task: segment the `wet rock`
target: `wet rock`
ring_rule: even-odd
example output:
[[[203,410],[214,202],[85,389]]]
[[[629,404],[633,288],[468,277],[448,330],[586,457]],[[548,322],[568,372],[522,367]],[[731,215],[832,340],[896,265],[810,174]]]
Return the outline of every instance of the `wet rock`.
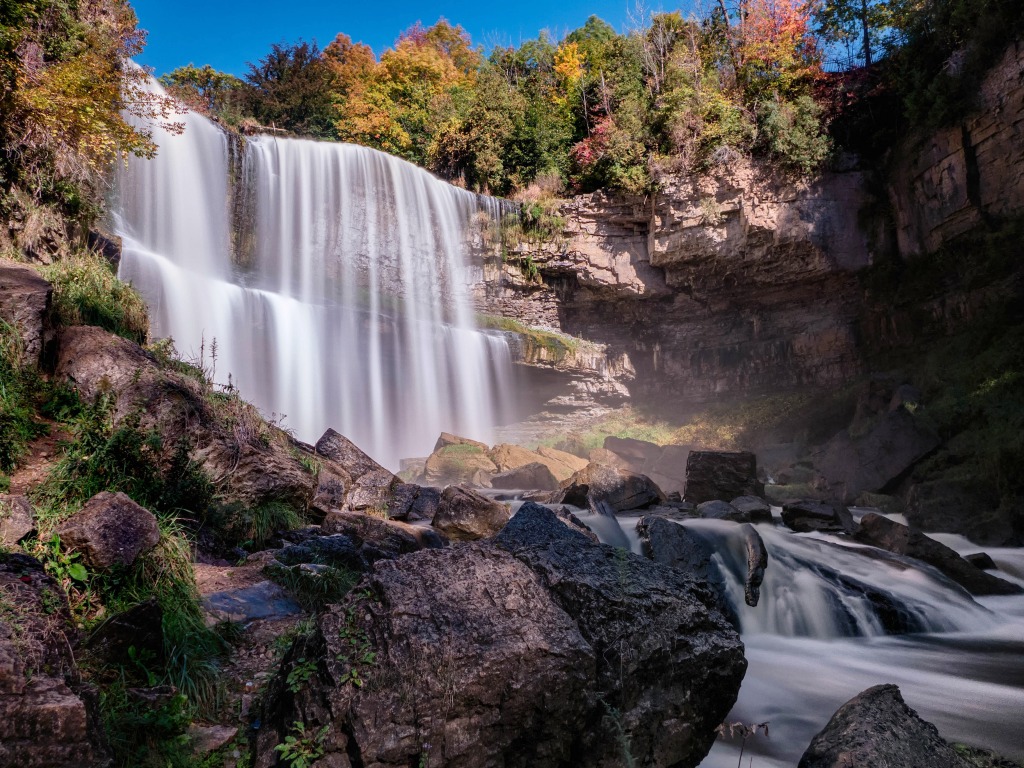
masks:
[[[0,545],[7,547],[14,547],[26,536],[35,531],[35,518],[32,506],[27,497],[20,495],[12,495],[0,494]]]
[[[857,527],[848,509],[838,502],[823,502],[812,500],[785,502],[782,507],[782,519],[784,524],[795,532],[821,532],[854,534]]]
[[[800,760],[799,768],[845,768],[849,766],[887,766],[891,768],[918,768],[925,766],[948,768],[970,768],[970,763],[960,757],[940,736],[935,726],[923,720],[904,701],[896,685],[879,685],[862,692],[840,707],[823,730],[816,735]]]
[[[347,438],[333,429],[328,428],[316,443],[315,450],[317,454],[328,458],[343,467],[353,480],[357,479],[370,472],[387,472],[385,468],[376,462]]]
[[[290,651],[281,672],[269,687],[256,747],[256,767],[268,768],[277,762],[276,748],[297,719],[314,732],[324,728],[324,765],[348,765],[348,755],[358,754],[363,765],[400,768],[429,760],[451,768],[501,765],[511,768],[595,767],[622,764],[625,749],[639,765],[697,766],[713,742],[714,730],[735,699],[745,666],[739,638],[714,606],[714,594],[691,578],[642,558],[596,543],[564,524],[548,509],[526,504],[495,540],[422,553],[378,565],[342,605],[331,608],[320,618],[316,635]],[[322,659],[305,686],[293,694],[284,681],[298,658]],[[352,685],[353,670],[364,685]]]
[[[524,489],[553,491],[559,489],[559,482],[546,465],[539,462],[534,462],[495,475],[490,479],[491,487],[498,489]]]
[[[142,554],[155,547],[160,542],[160,531],[156,517],[123,493],[101,492],[86,502],[82,509],[58,527],[57,532],[64,548],[79,552],[83,563],[92,568],[102,569],[117,565],[130,565]]]
[[[850,502],[863,492],[886,493],[893,482],[902,477],[920,460],[940,445],[939,437],[926,423],[903,408],[883,414],[866,434],[854,437],[846,430],[834,437],[815,458],[815,466],[829,482],[834,495]]]
[[[508,507],[501,503],[492,500],[468,488],[457,486],[449,486],[443,492],[438,510],[431,524],[452,539],[460,541],[469,541],[490,537],[499,532],[509,520],[510,514]]]
[[[745,582],[745,601],[748,606],[755,607],[759,601],[760,589],[768,564],[768,555],[767,550],[762,539],[753,526],[748,523],[742,526],[747,567]]]
[[[699,517],[706,519],[712,519],[725,520],[735,522],[749,522],[749,516],[737,509],[732,505],[727,502],[719,500],[714,500],[701,503],[697,505],[696,510]]]
[[[990,555],[984,552],[979,552],[966,555],[964,559],[972,565],[981,570],[997,570],[997,567]]]
[[[921,560],[931,565],[975,595],[995,595],[1018,594],[1024,592],[1024,588],[985,572],[968,562],[952,549],[926,536],[919,531],[874,513],[868,513],[861,519],[859,532],[856,537],[861,542],[898,554]]]
[[[280,586],[270,581],[261,581],[253,585],[214,593],[203,597],[202,606],[207,616],[207,624],[212,625],[223,622],[244,624],[255,620],[273,620],[300,615],[303,611],[301,606]]]
[[[553,511],[557,518],[572,529],[581,533],[590,540],[596,543],[600,542],[599,538],[592,530],[567,508],[563,506],[555,508]],[[535,506],[541,506],[532,502],[528,501],[520,507],[520,511],[529,504]]]
[[[357,546],[362,557],[369,563],[384,559],[391,559],[426,548],[442,548],[446,543],[444,536],[436,530],[354,512],[341,512],[330,515],[324,522],[322,529],[323,534],[341,534],[347,537]]]
[[[729,499],[748,495],[763,496],[764,488],[757,478],[756,456],[751,452],[701,451],[691,451],[687,458],[684,500],[697,504],[718,499]]]
[[[604,504],[614,512],[642,509],[665,499],[660,490],[649,478],[618,468],[600,464],[591,463],[584,469],[573,475],[554,496],[553,503],[564,503],[597,511],[600,504]]]
[[[341,533],[309,538],[300,543],[287,546],[274,553],[274,559],[286,566],[314,563],[343,568],[361,572],[366,569],[367,563],[360,551],[360,546],[350,537]]]
[[[715,584],[722,589],[722,575],[712,560],[713,551],[704,539],[687,530],[684,526],[663,517],[645,516],[638,521],[637,530],[644,555],[657,562],[683,571],[702,581]]]
[[[23,364],[33,366],[40,364],[44,349],[52,338],[52,332],[48,323],[52,296],[52,286],[30,267],[0,259],[0,319],[17,329],[23,347]]]
[[[735,508],[748,517],[749,522],[754,523],[771,523],[773,519],[770,506],[765,499],[754,496],[742,496],[733,499],[730,503]]]
[[[35,559],[22,555],[0,554],[0,592],[4,606],[0,613],[0,765],[27,768],[55,768],[72,765],[92,768],[107,765],[94,699],[81,681],[71,649],[75,634],[63,592]]]

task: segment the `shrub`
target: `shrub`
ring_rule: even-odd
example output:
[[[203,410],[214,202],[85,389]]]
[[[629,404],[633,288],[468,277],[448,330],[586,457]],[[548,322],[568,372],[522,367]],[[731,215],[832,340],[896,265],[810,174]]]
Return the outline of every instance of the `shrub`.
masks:
[[[775,99],[767,102],[760,110],[761,144],[775,157],[791,170],[806,174],[812,173],[822,165],[830,153],[830,142],[823,129],[820,108],[810,96],[802,95],[790,101]]]
[[[149,324],[146,305],[139,294],[129,285],[119,280],[107,262],[98,254],[86,252],[41,268],[42,275],[54,285],[53,306],[57,321],[63,325],[96,325],[140,344],[145,344],[149,333]]]

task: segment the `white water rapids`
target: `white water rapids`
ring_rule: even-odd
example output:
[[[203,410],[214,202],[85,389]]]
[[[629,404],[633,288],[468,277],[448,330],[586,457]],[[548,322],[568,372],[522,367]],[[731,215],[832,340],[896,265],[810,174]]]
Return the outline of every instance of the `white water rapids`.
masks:
[[[120,276],[134,284],[148,302],[155,336],[171,336],[185,357],[202,358],[220,385],[229,381],[268,416],[275,415],[302,440],[313,441],[329,426],[339,430],[384,465],[396,468],[401,457],[426,455],[443,429],[488,442],[511,378],[511,360],[506,338],[477,331],[467,289],[466,234],[474,216],[496,216],[498,203],[448,185],[415,166],[385,154],[358,146],[259,136],[238,144],[205,118],[189,112],[182,136],[155,129],[159,152],[154,160],[132,158],[120,176],[113,206],[117,233],[124,239]]]
[[[769,738],[760,733],[746,739],[741,768],[793,768],[813,737],[844,702],[875,684],[896,683],[908,704],[939,729],[944,738],[989,748],[1018,761],[1024,760],[1024,596],[973,598],[928,565],[827,536],[793,533],[779,526],[756,525],[770,558],[757,608],[745,605],[743,585],[746,563],[738,525],[724,521],[688,520],[681,524],[710,542],[732,607],[737,611],[748,667],[738,700],[726,721],[749,724],[769,722]],[[611,518],[576,512],[604,541],[640,552],[634,517]],[[986,549],[1000,568],[998,576],[1024,584],[1024,549]],[[739,736],[730,741],[718,740],[700,768],[738,768]],[[963,554],[983,550],[960,537],[937,534],[933,536]]]

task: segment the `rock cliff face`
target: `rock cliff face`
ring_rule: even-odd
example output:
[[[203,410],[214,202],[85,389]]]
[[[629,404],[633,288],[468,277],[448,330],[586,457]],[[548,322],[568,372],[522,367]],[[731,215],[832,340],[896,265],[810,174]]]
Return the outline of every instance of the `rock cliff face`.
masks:
[[[982,85],[977,111],[958,125],[924,139],[912,140],[892,155],[899,159],[881,181],[860,170],[828,173],[809,183],[780,178],[777,171],[737,157],[721,164],[704,177],[672,176],[663,179],[658,192],[646,198],[615,198],[603,193],[578,196],[563,204],[564,231],[548,243],[524,245],[514,254],[535,266],[543,282],[524,278],[510,263],[487,265],[477,302],[488,311],[555,328],[604,345],[612,370],[630,370],[629,388],[634,396],[658,392],[697,402],[724,394],[747,395],[846,382],[864,370],[864,344],[897,345],[906,334],[899,322],[912,323],[922,312],[938,321],[941,333],[971,315],[973,306],[987,303],[987,292],[936,298],[935,304],[888,316],[886,308],[868,307],[857,273],[885,252],[907,258],[930,252],[959,235],[1024,211],[1024,43],[1011,47]],[[868,189],[886,189],[890,217],[869,214],[885,207]]]
[[[854,339],[860,292],[853,272],[869,263],[867,236],[858,226],[857,213],[866,200],[860,173],[831,174],[812,184],[773,179],[760,167],[739,159],[706,178],[672,177],[651,199],[615,200],[604,194],[583,195],[568,202],[562,212],[567,221],[564,236],[553,243],[522,249],[543,276],[544,285],[519,279],[514,270],[489,270],[481,303],[529,323],[545,323],[605,345],[612,369],[635,371],[633,394],[663,390],[698,402],[722,392],[764,392],[804,385],[826,385],[847,379],[861,369]]]

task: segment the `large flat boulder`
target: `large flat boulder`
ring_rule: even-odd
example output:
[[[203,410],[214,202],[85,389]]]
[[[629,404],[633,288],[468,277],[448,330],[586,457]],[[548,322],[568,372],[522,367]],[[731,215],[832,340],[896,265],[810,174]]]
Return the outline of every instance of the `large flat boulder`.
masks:
[[[785,502],[782,507],[782,519],[784,524],[795,532],[815,532],[852,534],[856,532],[857,527],[849,510],[838,501],[826,502],[809,499]]]
[[[526,504],[495,540],[418,553],[378,565],[344,602],[321,615],[315,636],[298,641],[286,657],[280,673],[268,689],[255,751],[256,768],[271,768],[279,759],[276,749],[301,721],[309,733],[321,734],[325,765],[347,766],[355,753],[363,765],[391,768],[430,763],[455,768],[554,768],[622,765],[630,757],[637,765],[696,766],[711,747],[716,727],[734,702],[746,666],[739,637],[716,607],[714,594],[699,581],[643,558],[594,542],[540,506]],[[301,658],[321,660],[304,685],[289,689],[286,680]]]
[[[942,739],[934,725],[923,720],[905,703],[897,685],[877,685],[862,692],[840,707],[823,730],[816,735],[801,758],[798,768],[848,768],[854,766],[885,766],[889,768],[970,768],[972,764],[960,757],[950,745]]]
[[[731,499],[741,496],[764,496],[764,488],[757,478],[756,456],[752,452],[740,451],[690,451],[687,458],[684,500],[696,504],[719,499]]]
[[[489,478],[499,470],[487,454],[487,447],[473,442],[445,444],[434,451],[428,458],[424,467],[423,480],[426,484],[441,486],[453,483],[484,485],[489,484]]]
[[[862,542],[898,554],[918,559],[931,565],[975,595],[995,595],[1018,594],[1024,591],[1021,587],[984,571],[966,560],[950,548],[914,529],[896,522],[876,513],[868,513],[860,520],[860,528],[856,538]]]

